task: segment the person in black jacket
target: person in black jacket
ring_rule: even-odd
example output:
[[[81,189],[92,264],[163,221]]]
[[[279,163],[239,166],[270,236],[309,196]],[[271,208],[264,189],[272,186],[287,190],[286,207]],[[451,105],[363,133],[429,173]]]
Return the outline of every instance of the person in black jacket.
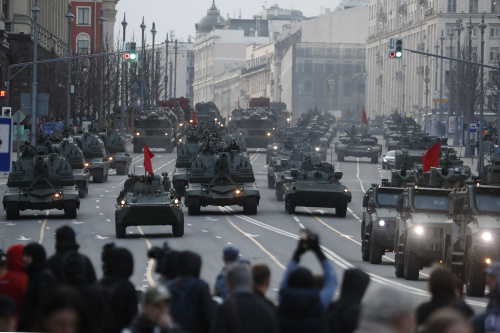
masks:
[[[98,287],[104,298],[103,315],[102,315],[105,320],[101,325],[101,331],[108,333],[119,333],[124,328],[128,326],[138,311],[138,301],[136,291],[134,286],[129,280],[133,273],[134,265],[132,254],[127,248],[115,247],[115,243],[109,243],[104,245],[101,257],[103,265],[103,269],[104,277],[98,281]]]
[[[178,261],[178,276],[167,284],[169,290],[173,297],[171,304],[171,314],[174,320],[182,330],[185,330],[191,333],[205,333],[209,331],[213,315],[214,303],[211,298],[208,284],[199,278],[202,264],[201,258],[198,254],[191,251],[184,251],[179,254]]]
[[[277,312],[277,307],[271,300],[266,297],[265,292],[269,289],[271,278],[271,273],[269,267],[265,264],[257,264],[252,267],[252,280],[253,282],[252,287],[255,294],[263,301],[268,305],[273,312]]]
[[[335,333],[351,333],[355,331],[359,317],[361,306],[361,301],[370,281],[369,275],[357,268],[352,268],[345,271],[344,273],[340,296],[338,300],[331,304],[328,314],[328,332]]]
[[[75,231],[70,227],[65,225],[56,229],[56,233],[55,235],[56,241],[55,245],[56,253],[47,259],[47,267],[52,271],[56,278],[57,282],[63,282],[64,280],[61,273],[61,261],[66,254],[71,251],[78,251],[79,246],[76,242],[76,238]],[[82,255],[85,260],[85,267],[84,276],[88,283],[92,284],[92,283],[96,282],[96,274],[93,266],[89,258],[82,254]]]
[[[500,262],[493,262],[485,269],[486,277],[486,283],[490,290],[489,297],[490,298],[486,310],[473,318],[472,323],[475,333],[498,332],[500,331],[500,281]]]
[[[21,313],[19,324],[19,331],[30,331],[34,328],[32,326],[35,319],[36,312],[40,304],[45,298],[54,286],[56,284],[56,280],[51,270],[46,267],[46,253],[44,247],[37,243],[29,243],[23,250],[23,258],[25,262],[25,271],[29,278]]]

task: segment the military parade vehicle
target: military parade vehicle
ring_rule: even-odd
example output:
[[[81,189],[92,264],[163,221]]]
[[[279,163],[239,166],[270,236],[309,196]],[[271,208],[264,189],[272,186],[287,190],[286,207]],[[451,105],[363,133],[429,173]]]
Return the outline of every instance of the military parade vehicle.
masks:
[[[76,144],[67,142],[66,140],[61,142],[52,144],[53,151],[62,155],[72,168],[73,172],[73,176],[76,184],[78,188],[79,197],[83,198],[87,196],[88,192],[91,174],[89,170],[89,163],[85,162],[84,156],[82,151]]]
[[[174,129],[176,124],[172,122],[172,117],[170,117],[164,112],[160,110],[155,111],[149,110],[143,112],[140,118],[136,119],[133,137],[132,141],[134,153],[141,153],[145,142],[148,148],[159,148],[164,149],[166,153],[171,153],[176,143],[176,141]]]
[[[125,193],[116,206],[115,217],[115,230],[117,239],[126,237],[126,228],[129,226],[159,226],[172,225],[172,232],[174,237],[182,237],[184,234],[184,216],[181,208],[179,199],[174,191],[164,191],[160,176],[155,175],[151,183],[142,183],[137,179],[129,191]]]
[[[126,144],[122,137],[121,137],[117,131],[113,130],[107,130],[103,132],[99,132],[99,136],[104,143],[107,155],[110,162],[110,168],[116,169],[116,175],[124,175],[128,174],[130,166],[132,162],[132,157],[128,154]]]
[[[53,153],[46,155],[37,155],[34,147],[29,145],[25,145],[21,156],[13,165],[7,181],[7,189],[3,198],[3,206],[6,211],[6,217],[10,220],[19,218],[20,212],[28,209],[35,210],[46,210],[53,209],[64,210],[65,217],[70,218],[76,218],[78,209],[80,204],[78,192],[73,176],[72,168],[61,154]]]
[[[174,172],[172,174],[172,183],[174,188],[176,192],[179,196],[183,196],[185,193],[185,188],[188,183],[188,179],[191,166],[197,157],[200,150],[201,145],[199,142],[199,138],[195,131],[189,131],[186,137],[186,141],[182,145],[178,146],[176,163]]]
[[[331,164],[324,162],[316,166],[309,160],[301,162],[301,169],[291,169],[290,172],[293,181],[284,183],[285,209],[289,214],[294,214],[297,206],[335,208],[336,215],[342,217],[346,216],[348,203],[351,202],[352,195],[348,188],[339,181],[342,177],[342,172],[334,172],[334,168]]]
[[[432,167],[424,179],[428,179],[427,187],[415,186],[408,186],[398,199],[397,206],[398,216],[396,220],[396,229],[394,247],[395,255],[395,273],[397,277],[403,277],[407,280],[417,280],[419,276],[419,270],[424,267],[428,267],[434,262],[443,261],[443,235],[449,212],[449,195],[452,191],[451,186],[459,186],[464,183],[467,176],[466,171],[456,171],[452,169],[445,170]]]
[[[105,148],[104,143],[96,133],[85,132],[80,135],[74,136],[74,140],[82,151],[84,155],[86,165],[90,170],[92,176],[93,182],[100,183],[107,181],[110,164]]]
[[[204,146],[201,153],[192,164],[189,176],[189,182],[185,192],[186,203],[189,215],[198,215],[200,212],[200,207],[204,207],[209,205],[222,206],[236,205],[243,206],[243,213],[249,215],[253,215],[257,213],[257,208],[260,198],[260,194],[255,182],[255,178],[250,161],[248,157],[236,151],[224,152],[218,151],[217,147],[211,147]]]
[[[335,145],[335,153],[336,151],[338,161],[344,161],[345,157],[353,156],[354,157],[369,157],[372,163],[378,163],[378,159],[382,152],[382,146],[376,142],[378,142],[377,138],[367,134],[357,134],[355,128],[351,128],[349,131],[345,130],[346,136],[339,137],[340,143],[336,142]]]
[[[402,149],[396,150],[395,159],[395,168],[400,169],[405,163],[408,168],[412,168],[416,162],[418,164],[422,162],[422,156],[433,146],[438,142],[440,142],[441,157],[445,155],[443,154],[448,150],[446,138],[442,139],[432,136],[423,135],[421,136],[414,136],[414,137],[405,139],[405,143]]]
[[[213,102],[198,102],[195,106],[195,114],[197,123],[199,127],[210,126],[219,122],[224,123],[224,121],[218,108]]]

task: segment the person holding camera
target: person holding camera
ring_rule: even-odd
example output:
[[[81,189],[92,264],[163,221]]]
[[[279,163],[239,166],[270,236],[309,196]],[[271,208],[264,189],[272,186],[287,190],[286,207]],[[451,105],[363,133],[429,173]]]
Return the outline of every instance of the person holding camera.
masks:
[[[284,275],[279,292],[280,302],[278,309],[279,324],[281,332],[293,333],[310,332],[308,333],[320,332],[324,332],[326,325],[326,313],[337,285],[337,277],[333,267],[320,248],[318,235],[314,234],[307,230],[303,230],[296,249]],[[312,272],[307,268],[299,266],[299,262],[302,255],[308,250],[312,251],[319,260],[323,270],[324,276],[324,286],[320,289],[315,288],[315,281]]]

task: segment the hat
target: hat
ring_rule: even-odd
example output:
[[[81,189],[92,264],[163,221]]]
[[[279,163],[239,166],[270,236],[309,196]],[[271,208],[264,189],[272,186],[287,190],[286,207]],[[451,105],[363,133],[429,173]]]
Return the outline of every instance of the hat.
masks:
[[[157,303],[162,301],[169,300],[171,299],[171,295],[169,291],[166,287],[162,286],[159,287],[149,288],[146,292],[144,296],[144,303],[149,304]]]
[[[79,246],[77,245],[75,231],[70,227],[65,225],[55,230],[57,231],[55,236],[56,240],[56,249],[62,251],[60,250],[73,249],[78,249]]]
[[[223,250],[223,256],[225,260],[231,261],[235,261],[239,256],[239,249],[236,247],[232,245],[227,245]]]
[[[162,172],[162,175],[167,175],[168,177],[168,173],[166,172]]]
[[[132,173],[128,173],[128,177],[132,177],[135,175]]]
[[[485,270],[486,273],[490,275],[500,276],[500,262],[492,262]]]

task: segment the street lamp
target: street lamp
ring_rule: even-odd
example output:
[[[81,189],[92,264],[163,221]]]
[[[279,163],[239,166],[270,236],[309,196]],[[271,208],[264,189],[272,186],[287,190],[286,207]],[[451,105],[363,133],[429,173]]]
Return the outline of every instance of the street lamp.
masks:
[[[150,88],[151,94],[151,105],[155,106],[155,88],[156,90],[155,81],[155,76],[156,78],[155,71],[155,36],[157,32],[155,28],[155,24],[153,21],[152,25],[152,29],[150,31],[152,35],[152,62],[151,83],[151,90]]]
[[[122,136],[124,136],[125,132],[125,86],[125,66],[126,64],[124,59],[122,55],[121,60],[122,58],[122,72],[121,93],[121,113],[119,129]],[[126,22],[125,13],[124,14],[124,18],[122,22],[121,23],[123,31],[123,38],[122,51],[125,51],[125,44],[126,28],[128,23]]]
[[[453,99],[450,103],[451,91],[451,90],[448,86],[448,116],[447,120],[449,120],[449,116],[452,114],[452,110],[456,112],[456,110],[454,107],[452,108],[453,103]],[[450,58],[453,58],[453,39],[455,35],[453,32],[453,29],[450,29],[450,33],[448,35],[450,39]],[[453,62],[450,59],[449,64],[449,73],[451,74]],[[451,85],[452,80],[448,80],[448,84]],[[457,82],[454,82],[455,86],[457,85]],[[448,126],[448,130],[449,132],[449,128]],[[456,101],[456,96],[455,99]],[[455,145],[455,141],[454,144]]]
[[[144,63],[145,59],[144,58],[144,54],[145,42],[144,37],[146,26],[144,22],[144,16],[141,24],[140,27],[142,31],[141,53],[140,62],[141,60],[140,73],[141,77],[140,94],[140,110],[143,111],[144,107]]]
[[[99,129],[103,129],[103,109],[104,87],[104,60],[102,56],[100,58],[100,97],[99,108],[98,123]],[[100,24],[100,51],[101,55],[102,55],[104,47],[104,35],[103,31],[104,23],[106,20],[104,16],[103,15],[103,11],[101,8],[101,14],[98,20]]]
[[[496,144],[500,146],[500,138],[499,140],[500,132],[500,55],[498,58],[499,68],[499,70],[497,74],[498,92],[497,95],[497,140]],[[500,14],[499,13],[496,17],[500,19]]]
[[[435,73],[435,84],[434,91],[437,92],[438,90],[438,75],[439,61],[438,63],[439,58],[437,57],[436,56]],[[435,48],[436,52],[435,52],[437,56],[439,52],[439,44],[437,40],[436,41]],[[437,112],[438,106],[438,105],[435,101],[434,106],[434,112]],[[434,127],[437,135],[437,121],[435,121],[434,123]],[[431,122],[431,131],[432,129],[432,120]],[[439,104],[441,103],[439,100]]]
[[[443,58],[441,58],[440,69],[440,91],[439,114],[441,114],[441,110],[443,101]],[[442,29],[441,35],[439,38],[439,39],[441,43],[441,56],[443,56],[443,52],[444,48],[443,44],[445,39],[444,34]],[[438,132],[438,136],[441,136],[439,132],[440,127],[438,126],[437,128]]]
[[[479,130],[479,146],[477,170],[481,179],[484,179],[484,164],[483,141],[483,129],[484,97],[484,68],[482,65],[480,68],[480,119]],[[484,63],[484,32],[487,26],[484,21],[484,13],[483,13],[481,22],[478,26],[481,32],[481,65],[485,64]]]
[[[178,46],[178,41],[176,38],[174,46],[175,53],[174,51],[174,81],[173,79],[174,88],[173,97],[176,98],[176,93],[177,79],[176,81],[177,73],[177,64]]]
[[[68,59],[67,64],[67,104],[66,117],[65,126],[68,127],[70,126],[70,113],[71,91],[71,58],[70,60],[72,50],[71,43],[71,27],[73,20],[74,22],[75,17],[72,12],[71,5],[70,3],[68,6],[68,11],[65,16],[67,20],[68,24],[67,55]]]
[[[168,87],[168,47],[169,43],[168,34],[167,32],[165,43],[166,44],[165,63],[165,77],[164,82],[165,88],[164,86],[165,92],[165,101],[169,100],[168,99],[168,95],[167,91]]]
[[[471,103],[472,98],[471,95],[471,81],[470,76],[471,65],[467,63],[467,86],[466,103],[466,107],[465,114],[468,116],[464,116],[468,121],[474,116],[474,112]],[[464,157],[473,157],[473,149],[471,141],[471,135],[470,130],[465,133],[465,152]],[[468,31],[468,61],[471,61],[472,57],[472,36],[473,26],[471,20],[471,16],[468,24],[466,27]]]
[[[455,114],[455,126],[453,138],[453,145],[458,146],[460,141],[459,134],[459,103],[458,99],[459,93],[459,85],[457,80],[455,80],[455,96],[454,100],[455,100],[454,106]],[[461,59],[460,39],[461,35],[461,31],[465,29],[462,24],[462,20],[460,17],[456,22],[457,26],[453,29],[457,31],[457,59]],[[455,76],[457,76],[457,69],[458,63],[455,66]]]
[[[333,76],[332,74],[328,80],[328,84],[329,84],[331,99],[332,103],[331,107],[333,111],[334,110],[333,99],[333,92],[335,81]]]
[[[31,132],[31,139],[32,145],[35,145],[36,131],[36,123],[37,125],[36,116],[36,111],[37,89],[37,62],[36,64],[37,59],[38,39],[38,16],[41,11],[37,4],[37,0],[35,0],[34,6],[32,7],[33,19],[33,28],[34,32],[33,33],[34,37],[33,52],[33,57],[34,61],[33,68],[33,73],[32,80],[33,78],[32,87],[32,103]]]

